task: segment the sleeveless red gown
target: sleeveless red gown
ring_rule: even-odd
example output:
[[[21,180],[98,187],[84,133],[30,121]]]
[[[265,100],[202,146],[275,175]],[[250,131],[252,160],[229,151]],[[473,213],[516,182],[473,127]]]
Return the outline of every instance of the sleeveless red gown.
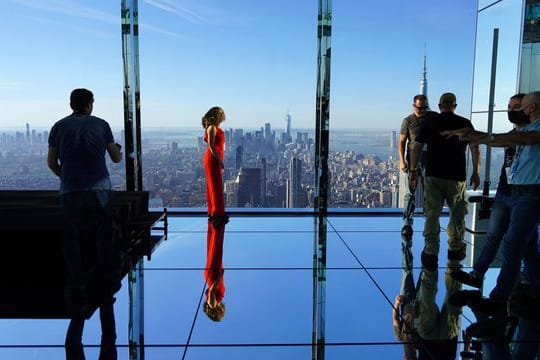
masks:
[[[206,186],[207,194],[208,214],[211,216],[225,216],[225,210],[222,174],[222,170],[218,161],[212,154],[208,146],[203,158],[203,160],[206,176]],[[218,127],[215,137],[214,144],[215,149],[219,157],[223,160],[224,152],[225,138],[223,130]],[[204,137],[204,141],[208,143],[208,135],[205,130]]]
[[[222,262],[223,254],[223,244],[224,240],[225,224],[221,224],[215,227],[209,220],[208,224],[207,237],[207,259],[204,272],[204,276],[207,286],[206,295],[207,301],[209,296],[208,290],[213,283],[217,282],[214,288],[214,295],[218,303],[222,301],[225,293],[223,261]]]

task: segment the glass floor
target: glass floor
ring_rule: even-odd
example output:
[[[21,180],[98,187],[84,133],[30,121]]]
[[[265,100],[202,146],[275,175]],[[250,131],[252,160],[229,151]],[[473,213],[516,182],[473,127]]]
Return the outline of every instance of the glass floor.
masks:
[[[224,359],[310,359],[312,355],[314,218],[308,216],[292,217],[264,217],[255,215],[231,218],[225,232],[223,254],[226,314],[220,323],[212,321],[203,313],[205,283],[203,273],[206,261],[207,218],[169,217],[169,237],[154,251],[151,261],[145,262],[144,285],[144,330],[145,342],[144,355],[146,359],[209,359],[214,357]],[[391,311],[394,299],[399,291],[401,272],[401,217],[364,217],[360,215],[355,217],[332,217],[328,219],[325,321],[325,359],[375,358],[397,359],[402,357],[402,346],[393,338]],[[64,357],[63,343],[68,320],[16,320],[2,319],[0,323],[0,359],[60,359]],[[119,359],[128,359],[128,301],[126,279],[115,303]],[[83,340],[87,359],[97,359],[100,336],[99,317],[97,313],[86,323]],[[419,272],[423,219],[417,217],[414,227],[415,278]],[[443,229],[439,264],[446,254],[446,236]],[[466,327],[470,321],[464,317],[461,323]],[[439,291],[439,306],[445,291]],[[447,219],[443,218],[440,225],[445,228]],[[444,270],[439,270],[441,285]]]

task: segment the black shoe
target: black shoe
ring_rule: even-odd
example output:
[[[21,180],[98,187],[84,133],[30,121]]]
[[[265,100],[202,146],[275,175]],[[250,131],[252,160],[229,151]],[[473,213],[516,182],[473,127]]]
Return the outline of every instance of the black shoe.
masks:
[[[212,217],[212,220],[211,220],[214,227],[218,227],[218,226],[227,224],[229,221],[229,216],[227,215],[224,215],[220,216],[216,216]]]
[[[510,314],[521,317],[527,319],[539,321],[540,319],[540,310],[538,304],[540,304],[540,298],[537,296],[533,296],[530,292],[530,285],[526,284],[519,284],[513,292],[510,298],[509,303],[509,310]]]
[[[477,305],[482,300],[482,296],[480,291],[474,290],[461,290],[452,294],[448,299],[448,300],[452,305],[460,307],[466,306],[473,307]]]
[[[448,260],[461,261],[465,259],[466,257],[466,245],[463,245],[463,247],[457,250],[448,250],[447,254]]]
[[[480,321],[479,321],[470,325],[466,330],[467,334],[471,335],[472,337],[479,338],[495,339],[503,341],[512,337],[516,326],[518,321],[516,317],[495,317]]]
[[[66,360],[85,360],[85,357],[83,348],[82,344],[78,345],[66,345],[65,348]]]
[[[107,344],[101,344],[100,349],[99,357],[98,360],[117,360],[118,356],[117,355],[117,350],[115,345],[114,344],[110,345],[111,344],[105,345]]]
[[[502,317],[507,317],[507,301],[500,301],[490,298],[482,298],[476,303],[470,304],[471,309],[476,313],[480,313],[491,316]]]
[[[453,279],[463,284],[469,285],[469,286],[477,288],[481,288],[483,284],[483,279],[473,273],[469,272],[469,273],[459,270],[460,271],[455,271],[450,274]]]
[[[436,271],[438,268],[438,256],[428,254],[423,251],[422,250],[421,257],[421,261],[422,265],[426,270],[431,271]]]
[[[403,226],[401,230],[401,235],[405,237],[411,237],[413,234],[413,230],[411,226],[407,224]]]

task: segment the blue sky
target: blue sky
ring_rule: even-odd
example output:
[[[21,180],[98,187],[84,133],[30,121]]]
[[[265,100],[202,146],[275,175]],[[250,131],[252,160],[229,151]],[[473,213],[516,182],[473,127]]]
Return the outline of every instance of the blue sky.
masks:
[[[317,45],[316,38],[317,1],[207,0],[139,0],[142,127],[198,126],[203,113],[212,105],[221,105],[227,113],[227,127],[257,128],[269,121],[274,128],[283,128],[287,108],[292,115],[294,128],[313,128]],[[412,97],[418,92],[423,60],[424,43],[427,47],[429,93],[432,105],[436,105],[439,95],[447,90],[455,92],[459,102],[458,113],[469,117],[472,82],[476,2],[469,0],[393,0],[384,2],[339,0],[333,2],[331,106],[331,127],[396,129],[404,116],[411,111]],[[73,87],[87,87],[95,92],[94,114],[108,120],[115,129],[123,126],[120,15],[120,0],[3,0],[0,5],[4,19],[0,24],[0,38],[5,54],[0,60],[0,127],[23,127],[27,121],[34,127],[48,128],[59,118],[69,113],[68,96]]]

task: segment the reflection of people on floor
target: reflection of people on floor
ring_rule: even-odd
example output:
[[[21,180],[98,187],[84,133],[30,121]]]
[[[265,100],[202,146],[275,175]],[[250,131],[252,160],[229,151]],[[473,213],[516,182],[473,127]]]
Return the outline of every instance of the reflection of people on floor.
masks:
[[[206,300],[203,306],[203,310],[210,319],[217,322],[221,321],[225,314],[225,305],[223,302],[225,291],[223,261],[223,247],[225,228],[225,224],[213,224],[211,220],[208,221],[207,242],[207,260],[204,272],[204,275],[207,287],[206,292]]]
[[[70,96],[70,103],[73,113],[55,123],[50,132],[47,162],[52,172],[60,177],[60,188],[63,225],[62,247],[67,273],[67,282],[66,295],[71,321],[68,328],[65,342],[66,358],[72,360],[84,359],[82,336],[85,320],[90,314],[90,305],[95,304],[99,305],[102,334],[99,360],[113,360],[117,359],[115,322],[113,305],[115,300],[113,294],[120,289],[120,277],[114,261],[114,247],[111,183],[105,160],[105,154],[109,154],[112,161],[120,162],[122,158],[119,145],[115,144],[110,126],[105,120],[92,116],[94,98],[92,92],[86,89],[74,89]]]
[[[537,291],[530,284],[521,282],[514,289],[508,304],[508,316],[505,309],[500,309],[489,299],[483,297],[479,290],[463,290],[454,294],[450,301],[457,306],[469,306],[475,315],[477,322],[467,327],[466,332],[468,336],[478,339],[481,344],[481,348],[484,359],[497,360],[510,360],[514,359],[525,360],[534,360],[540,349],[540,298]]]
[[[204,154],[203,161],[206,177],[206,183],[208,210],[209,220],[216,224],[229,222],[225,212],[224,195],[222,174],[224,167],[224,156],[225,136],[223,131],[219,126],[225,119],[225,112],[219,107],[213,107],[202,117],[202,125],[205,130],[204,141],[207,142],[207,148]]]
[[[451,305],[447,299],[453,294],[461,289],[461,284],[451,278],[450,273],[461,267],[458,260],[449,260],[447,269],[445,273],[445,282],[446,292],[444,302],[440,310],[436,302],[436,297],[438,286],[438,268],[428,268],[423,264],[418,283],[415,287],[412,270],[413,266],[411,247],[411,236],[402,236],[403,262],[403,273],[400,294],[396,298],[393,310],[393,327],[396,338],[404,343],[404,359],[408,360],[417,359],[455,359],[457,351],[457,340],[459,332],[459,318],[462,308]]]

